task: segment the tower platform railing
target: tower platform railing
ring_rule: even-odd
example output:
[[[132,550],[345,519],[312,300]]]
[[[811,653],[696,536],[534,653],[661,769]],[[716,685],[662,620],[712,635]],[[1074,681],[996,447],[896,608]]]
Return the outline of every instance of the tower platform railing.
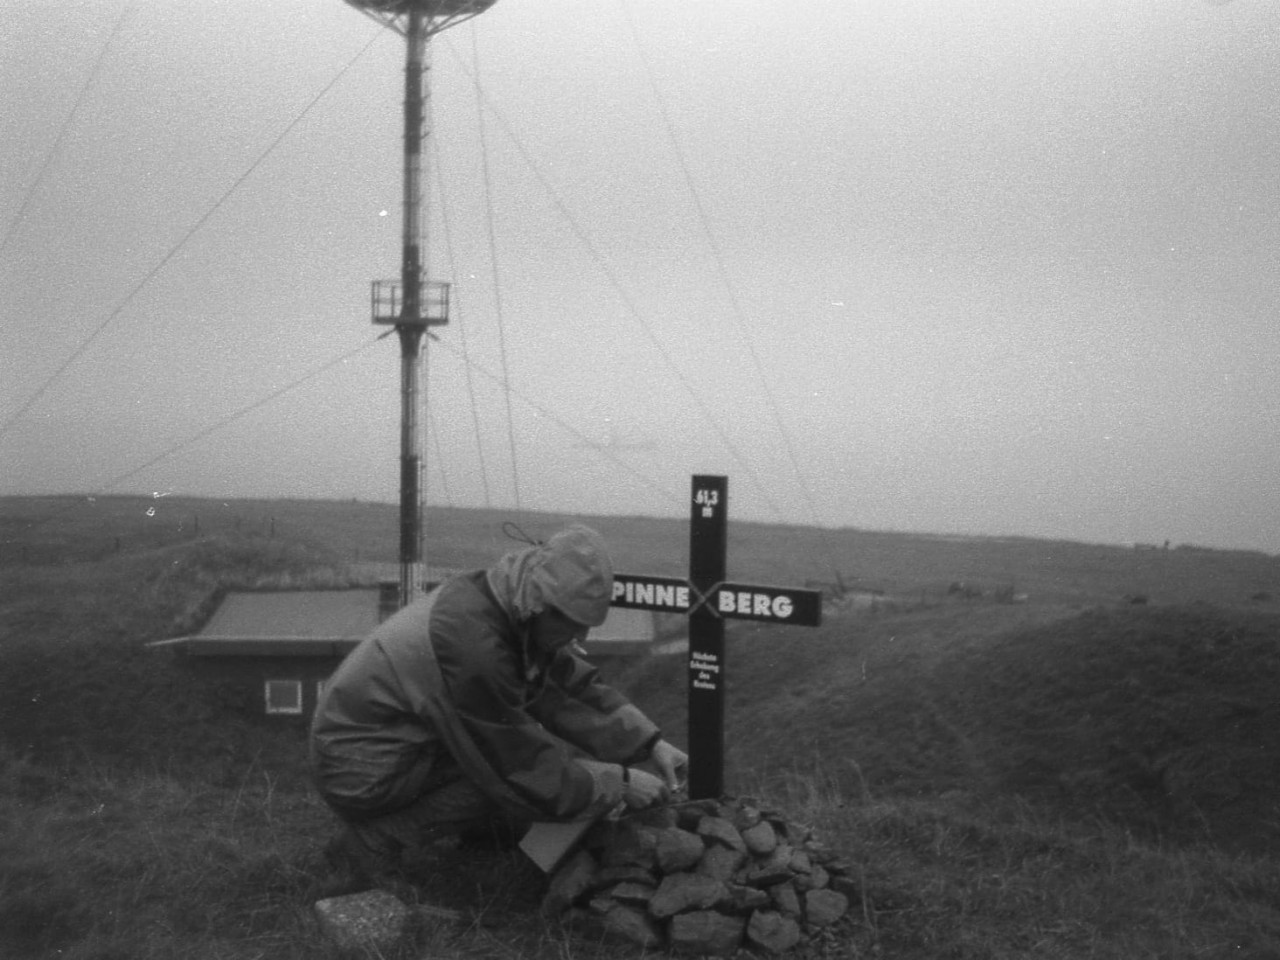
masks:
[[[440,281],[424,281],[421,286],[419,316],[405,316],[402,281],[398,279],[373,280],[371,287],[371,305],[372,323],[382,325],[437,326],[447,324],[449,319],[450,283]]]

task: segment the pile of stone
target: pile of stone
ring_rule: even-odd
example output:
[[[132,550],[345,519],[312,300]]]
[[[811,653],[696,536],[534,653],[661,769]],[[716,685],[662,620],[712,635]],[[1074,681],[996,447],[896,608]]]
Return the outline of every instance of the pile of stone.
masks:
[[[766,954],[781,954],[822,934],[846,915],[857,891],[849,865],[820,843],[810,829],[748,800],[701,800],[677,804],[595,824],[577,849],[554,873],[542,905],[545,913],[563,920],[585,935],[694,954],[728,956],[745,946]]]

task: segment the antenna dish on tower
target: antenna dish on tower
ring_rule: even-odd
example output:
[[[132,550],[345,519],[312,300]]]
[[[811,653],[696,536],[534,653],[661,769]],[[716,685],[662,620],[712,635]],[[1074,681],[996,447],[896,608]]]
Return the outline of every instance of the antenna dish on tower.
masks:
[[[397,22],[399,18],[415,14],[424,19],[427,34],[433,34],[478,15],[492,6],[497,0],[344,0],[351,6],[380,23],[404,35],[407,31],[404,24]]]

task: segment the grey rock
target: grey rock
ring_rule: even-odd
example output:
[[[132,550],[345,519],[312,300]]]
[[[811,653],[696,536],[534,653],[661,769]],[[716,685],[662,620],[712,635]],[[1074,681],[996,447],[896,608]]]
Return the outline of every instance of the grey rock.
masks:
[[[554,873],[542,902],[542,911],[549,916],[558,916],[592,888],[592,881],[597,869],[596,861],[587,850],[578,850]]]
[[[655,888],[649,885],[630,882],[625,882],[613,887],[606,895],[619,903],[645,907],[652,898],[655,892]]]
[[[681,804],[676,808],[677,818],[677,825],[684,829],[696,831],[698,825],[704,817],[718,815],[719,805],[715,800],[698,800]]]
[[[650,869],[634,865],[625,866],[606,866],[599,869],[592,879],[592,889],[599,889],[627,882],[654,885],[657,881]]]
[[[764,862],[771,866],[784,868],[793,871],[792,860],[794,853],[793,847],[789,844],[784,842],[780,842],[772,853],[766,858]]]
[[[774,816],[770,821],[780,836],[785,838],[794,845],[798,845],[807,841],[813,837],[813,830],[804,824]]]
[[[669,931],[669,942],[672,949],[681,952],[701,955],[730,956],[741,946],[747,918],[730,916],[713,911],[696,911],[677,915],[672,919]]]
[[[631,812],[628,818],[639,825],[660,829],[664,829],[677,826],[679,818],[677,809],[668,805],[659,805]]]
[[[704,875],[684,873],[666,876],[649,902],[648,911],[652,917],[663,918],[686,911],[710,908],[728,897],[728,890],[724,883]]]
[[[805,919],[810,925],[818,927],[829,925],[844,915],[848,909],[848,900],[844,895],[829,889],[809,890],[804,897]]]
[[[382,953],[392,952],[407,934],[412,916],[410,908],[386,890],[371,890],[366,892],[316,901],[314,908],[320,927],[327,937],[343,950]]]
[[[748,943],[763,950],[768,953],[781,954],[794,947],[799,942],[801,934],[799,926],[796,920],[773,911],[757,911],[751,916],[746,929],[746,938]]]
[[[616,825],[604,846],[603,861],[604,866],[637,866],[650,869],[653,865],[657,838],[655,829],[624,820]]]
[[[820,861],[827,871],[834,876],[850,876],[856,872],[854,864],[848,860],[837,856],[823,857]]]
[[[660,873],[667,874],[691,869],[701,860],[705,849],[705,844],[702,838],[696,834],[674,827],[657,832],[654,856],[656,867]]]
[[[786,835],[789,841],[797,845],[810,840],[815,836],[812,827],[793,821],[787,821]]]
[[[812,862],[808,854],[803,850],[795,850],[792,854],[789,861],[789,866],[794,872],[801,873],[809,873],[813,868]]]
[[[747,868],[741,875],[741,881],[747,885],[759,888],[767,888],[790,880],[794,875],[785,864],[763,863]]]
[[[624,905],[618,904],[591,923],[604,937],[636,944],[645,948],[661,946],[663,938],[660,929],[644,911]]]
[[[741,837],[748,851],[757,856],[766,856],[773,853],[778,845],[778,837],[772,826],[766,821],[762,821],[742,831]]]
[[[749,804],[742,804],[737,807],[729,818],[733,824],[741,833],[762,822],[762,814],[758,808]]]
[[[732,822],[738,814],[741,808],[741,804],[735,801],[723,800],[717,803],[715,815]]]
[[[794,917],[799,917],[802,912],[802,908],[799,896],[795,887],[792,882],[788,881],[775,885],[768,890],[768,895],[776,907],[781,913]]]
[[[734,850],[745,851],[746,847],[742,837],[729,820],[716,816],[706,816],[699,823],[697,827],[697,833],[701,836],[722,844]]]
[[[746,915],[755,910],[767,907],[772,903],[768,892],[743,885],[730,883],[726,885],[728,892],[728,899],[718,904],[718,908],[730,913]]]
[[[732,877],[734,873],[747,860],[747,854],[743,851],[736,850],[717,844],[713,844],[706,848],[695,870],[699,873],[726,882]]]

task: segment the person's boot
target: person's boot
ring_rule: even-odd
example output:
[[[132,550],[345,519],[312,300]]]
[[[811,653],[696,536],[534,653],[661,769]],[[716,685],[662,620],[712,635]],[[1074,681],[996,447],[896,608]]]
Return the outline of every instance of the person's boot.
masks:
[[[367,825],[358,823],[347,823],[339,835],[327,845],[325,852],[326,860],[337,870],[344,871],[359,883],[376,884],[380,881],[397,879],[402,872],[401,845],[392,838]]]
[[[460,847],[464,849],[499,852],[508,851],[516,848],[530,824],[498,818],[461,823],[458,828],[458,842]]]

